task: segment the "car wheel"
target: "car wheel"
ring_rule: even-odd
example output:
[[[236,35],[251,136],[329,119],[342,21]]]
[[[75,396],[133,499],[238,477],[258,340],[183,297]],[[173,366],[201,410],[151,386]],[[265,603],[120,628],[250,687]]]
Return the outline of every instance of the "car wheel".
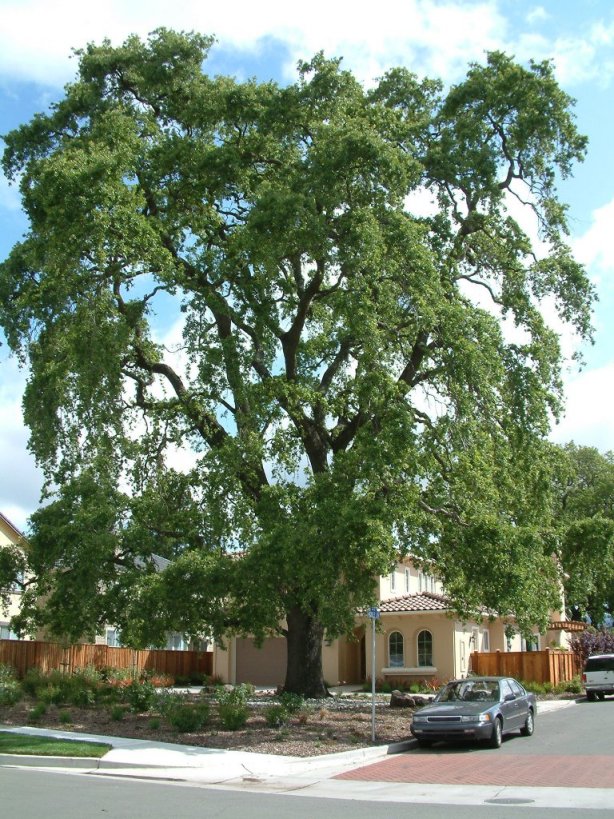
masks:
[[[489,744],[493,748],[500,748],[502,743],[502,724],[501,719],[497,718],[496,717],[493,727],[492,733]]]
[[[433,741],[430,739],[418,738],[420,739],[417,739],[418,746],[421,748],[430,748],[432,744]]]
[[[597,697],[596,693],[592,691],[588,691],[586,695],[588,701],[595,701]]]
[[[605,698],[605,692],[599,692],[597,695],[600,701],[603,701]]]
[[[530,709],[526,719],[525,725],[520,729],[520,733],[524,736],[532,736],[534,732],[534,718],[533,711]]]

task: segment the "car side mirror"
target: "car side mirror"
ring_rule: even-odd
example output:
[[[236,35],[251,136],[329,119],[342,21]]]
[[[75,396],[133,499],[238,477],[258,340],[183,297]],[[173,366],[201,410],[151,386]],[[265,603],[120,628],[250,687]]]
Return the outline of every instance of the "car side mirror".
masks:
[[[504,699],[505,702],[512,701],[516,699],[516,695],[514,693],[510,693],[506,695]]]

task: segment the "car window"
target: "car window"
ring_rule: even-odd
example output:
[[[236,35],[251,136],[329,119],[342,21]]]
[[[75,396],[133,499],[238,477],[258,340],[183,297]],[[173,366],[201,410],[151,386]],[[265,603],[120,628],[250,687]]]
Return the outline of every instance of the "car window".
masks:
[[[514,680],[509,680],[509,684],[513,692],[517,696],[524,696],[526,693],[524,689]]]
[[[437,697],[437,702],[493,702],[499,700],[499,686],[496,680],[484,680],[479,678],[474,680],[470,679],[451,683],[444,688]]]
[[[500,685],[501,693],[501,699],[504,700],[508,694],[513,693],[510,685],[507,680],[502,680]]]
[[[598,671],[614,671],[614,655],[604,655],[600,656],[593,656],[588,658],[585,668],[585,672]]]

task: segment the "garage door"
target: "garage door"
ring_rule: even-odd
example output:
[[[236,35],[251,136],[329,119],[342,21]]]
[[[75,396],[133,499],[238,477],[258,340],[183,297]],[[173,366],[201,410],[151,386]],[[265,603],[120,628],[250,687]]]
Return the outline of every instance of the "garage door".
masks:
[[[265,640],[261,648],[257,648],[252,640],[248,638],[236,638],[236,683],[248,682],[258,686],[266,686],[275,687],[284,683],[286,674],[287,652],[287,646],[285,638],[270,638]]]

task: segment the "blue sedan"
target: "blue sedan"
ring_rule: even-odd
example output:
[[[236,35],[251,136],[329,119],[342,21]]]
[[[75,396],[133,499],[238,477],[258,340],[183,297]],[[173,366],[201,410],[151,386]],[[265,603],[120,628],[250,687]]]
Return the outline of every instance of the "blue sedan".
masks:
[[[531,736],[534,732],[536,709],[536,696],[528,691],[515,679],[506,677],[471,677],[452,681],[441,689],[431,704],[414,713],[410,730],[421,746],[427,746],[438,740],[485,740],[494,748],[500,748],[503,735],[518,730],[523,736]]]

